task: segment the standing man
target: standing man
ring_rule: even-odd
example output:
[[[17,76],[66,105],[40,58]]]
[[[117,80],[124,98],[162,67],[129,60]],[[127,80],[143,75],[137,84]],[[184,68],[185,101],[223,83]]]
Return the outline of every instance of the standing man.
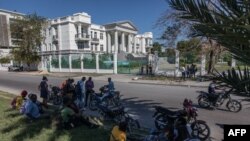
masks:
[[[47,77],[45,76],[43,76],[42,81],[40,83],[39,87],[38,87],[40,91],[40,97],[43,98],[43,102],[42,102],[44,107],[47,108],[48,108],[47,101],[49,92],[48,87],[47,81],[48,81]]]
[[[114,89],[114,84],[111,78],[108,78],[108,85],[107,85],[109,93],[112,93],[110,92],[114,91],[115,87]]]
[[[82,79],[78,81],[76,87],[77,98],[79,101],[81,106],[83,103],[83,97],[85,94],[85,83],[86,77],[82,77]]]
[[[88,77],[90,78],[86,81],[85,86],[86,90],[85,97],[85,107],[87,107],[88,103],[87,105],[89,94],[93,92],[94,84],[93,80],[92,82],[92,77]]]

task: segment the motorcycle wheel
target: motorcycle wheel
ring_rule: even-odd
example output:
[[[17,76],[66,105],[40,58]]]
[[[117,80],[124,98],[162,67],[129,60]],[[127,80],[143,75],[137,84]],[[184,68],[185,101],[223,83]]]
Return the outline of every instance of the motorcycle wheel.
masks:
[[[61,105],[62,103],[62,98],[59,96],[55,96],[53,100],[53,104],[56,105]]]
[[[195,137],[199,138],[201,140],[205,140],[209,138],[211,132],[209,127],[204,121],[200,121],[198,120],[194,122],[191,124],[192,134],[192,136]]]
[[[229,100],[227,104],[226,104],[229,111],[234,112],[235,112],[235,113],[240,111],[242,109],[242,105],[239,101],[235,100],[230,100],[230,102]]]
[[[97,109],[96,104],[97,106],[98,101],[97,103],[97,100],[91,100],[89,104],[89,109],[93,111],[96,111]]]
[[[165,116],[164,118],[164,115],[159,115],[155,118],[155,122],[154,120],[155,124],[155,126],[158,130],[162,130],[167,126],[168,122]]]
[[[200,107],[205,108],[209,108],[210,107],[210,103],[208,98],[206,97],[201,97],[198,99],[198,103]]]

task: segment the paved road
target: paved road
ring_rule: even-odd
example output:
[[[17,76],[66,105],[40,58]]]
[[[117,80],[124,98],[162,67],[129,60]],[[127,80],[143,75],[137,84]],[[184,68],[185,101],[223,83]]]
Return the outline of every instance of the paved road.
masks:
[[[155,85],[134,84],[118,82],[115,82],[115,86],[117,90],[121,91],[123,95],[123,99],[128,107],[135,116],[140,119],[141,124],[145,126],[152,127],[154,126],[153,119],[152,120],[153,111],[152,106],[159,105],[165,106],[173,109],[182,107],[182,102],[184,98],[189,98],[195,102],[197,102],[196,98],[198,94],[195,92],[198,90],[203,90],[197,88],[175,87]],[[218,110],[212,111],[204,109],[199,109],[199,119],[207,121],[211,129],[212,135],[212,139],[220,141],[223,137],[223,130],[217,125],[224,124],[250,124],[250,118],[249,120],[250,113],[249,109],[248,109],[249,105],[244,104],[243,110],[239,113],[233,113],[223,110]],[[21,74],[5,72],[0,72],[0,90],[7,90],[11,92],[16,92],[26,89],[31,92],[38,93],[37,87],[41,79],[41,76],[33,76]],[[53,85],[59,85],[63,80],[63,78],[57,78],[49,77],[49,83]],[[105,81],[94,81],[96,90],[106,83]]]

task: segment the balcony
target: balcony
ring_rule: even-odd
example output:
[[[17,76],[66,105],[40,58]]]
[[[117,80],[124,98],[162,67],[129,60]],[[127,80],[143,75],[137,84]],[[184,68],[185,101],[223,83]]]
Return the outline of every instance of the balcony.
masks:
[[[151,44],[146,44],[146,46],[145,44],[146,48],[152,48],[154,46]]]
[[[92,38],[91,42],[97,44],[99,44],[99,39],[95,37],[93,38]]]
[[[78,41],[89,41],[90,39],[90,35],[86,34],[87,33],[84,33],[80,34],[76,34],[75,36],[75,40]]]

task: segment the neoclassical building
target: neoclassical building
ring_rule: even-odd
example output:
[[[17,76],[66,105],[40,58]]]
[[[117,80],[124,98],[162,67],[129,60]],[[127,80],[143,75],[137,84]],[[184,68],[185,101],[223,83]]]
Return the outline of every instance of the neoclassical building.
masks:
[[[47,70],[53,72],[84,72],[107,73],[116,73],[119,66],[125,67],[129,63],[119,62],[122,57],[125,62],[128,55],[134,57],[134,59],[141,57],[145,57],[152,46],[153,35],[150,31],[143,34],[138,34],[138,30],[134,24],[130,21],[120,21],[102,25],[93,24],[91,21],[91,16],[88,14],[83,12],[81,13],[77,13],[70,16],[61,17],[53,19],[49,19],[46,26],[43,31],[41,31],[45,38],[40,50],[41,60],[39,67],[40,70]],[[12,48],[17,47],[15,44],[15,38],[11,36],[10,27],[11,22],[15,20],[15,18],[24,16],[24,14],[13,11],[11,11],[0,9],[0,57],[7,56]],[[0,64],[0,69],[6,69],[6,65],[13,65],[13,60],[8,64]]]
[[[138,34],[138,30],[132,22],[128,21],[123,21],[115,22],[103,25],[98,25],[91,23],[91,16],[86,13],[76,13],[71,16],[61,17],[54,19],[48,20],[48,26],[44,32],[42,33],[46,36],[45,41],[41,51],[42,61],[42,69],[49,69],[49,71],[58,72],[86,72],[109,73],[117,73],[117,56],[126,54],[130,54],[135,57],[139,54],[145,56],[152,46],[153,36],[151,32],[147,32],[143,34]],[[101,60],[105,57],[105,61]]]

